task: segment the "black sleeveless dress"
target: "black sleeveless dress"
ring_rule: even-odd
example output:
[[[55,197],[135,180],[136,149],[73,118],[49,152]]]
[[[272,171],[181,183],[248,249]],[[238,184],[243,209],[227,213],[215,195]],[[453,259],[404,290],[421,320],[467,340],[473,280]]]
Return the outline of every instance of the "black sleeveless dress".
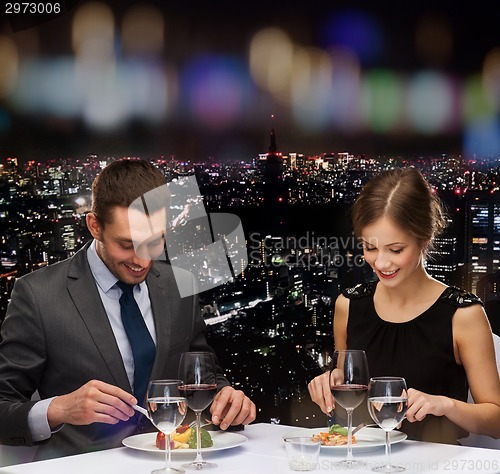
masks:
[[[381,376],[401,376],[405,378],[408,386],[432,395],[441,395],[467,402],[468,386],[464,368],[456,363],[453,349],[452,318],[457,308],[482,303],[478,297],[454,287],[447,287],[435,303],[426,311],[412,320],[402,323],[395,323],[382,320],[376,313],[373,298],[377,281],[347,289],[342,293],[350,300],[347,330],[347,348],[365,350],[369,367],[370,377]],[[458,439],[467,436],[467,432],[451,422],[447,418],[429,415],[421,422],[410,423],[405,420],[401,430],[407,434],[409,439],[456,444]]]

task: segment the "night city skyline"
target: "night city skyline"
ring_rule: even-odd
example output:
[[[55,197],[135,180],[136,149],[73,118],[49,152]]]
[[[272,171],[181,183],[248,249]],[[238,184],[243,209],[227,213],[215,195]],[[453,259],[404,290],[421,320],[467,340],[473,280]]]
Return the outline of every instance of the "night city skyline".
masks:
[[[230,381],[245,390],[259,406],[259,420],[301,425],[323,425],[323,418],[307,395],[307,382],[327,364],[333,347],[332,328],[333,304],[340,291],[359,282],[373,280],[373,273],[364,263],[360,246],[352,235],[348,218],[349,208],[364,183],[376,174],[395,166],[414,166],[420,169],[446,205],[450,228],[438,241],[432,260],[427,263],[428,271],[441,281],[476,292],[488,306],[498,304],[500,229],[500,160],[490,161],[468,160],[443,154],[433,158],[412,160],[399,157],[383,160],[347,153],[308,156],[271,150],[248,161],[189,163],[167,159],[154,161],[170,181],[191,174],[196,176],[207,212],[230,212],[241,218],[247,241],[248,265],[241,275],[231,282],[200,294],[201,309],[208,326],[207,337],[216,349]],[[0,202],[1,252],[1,307],[3,315],[15,278],[70,256],[89,239],[84,218],[90,202],[90,185],[100,169],[112,160],[90,155],[80,161],[58,160],[42,164],[17,165],[14,160],[1,162],[0,183],[3,197]],[[217,280],[217,273],[206,272],[203,266],[196,272],[203,278]]]
[[[422,171],[446,206],[450,224],[427,265],[430,273],[442,281],[478,293],[498,322],[500,231],[500,40],[496,8],[445,1],[416,3],[352,1],[273,2],[193,2],[78,0],[63,2],[67,8],[60,16],[47,19],[8,14],[0,15],[0,322],[3,318],[13,285],[17,277],[73,255],[89,238],[84,217],[89,208],[92,182],[102,167],[115,159],[138,158],[153,162],[170,181],[186,174],[196,176],[207,212],[229,212],[241,217],[250,263],[235,281],[201,294],[201,309],[208,326],[208,335],[231,382],[245,390],[259,408],[257,419],[304,426],[324,426],[325,418],[309,400],[306,383],[324,367],[333,348],[332,321],[334,300],[343,288],[373,278],[352,235],[348,210],[365,182],[388,167],[415,166]],[[204,268],[199,271],[207,279],[219,278]]]

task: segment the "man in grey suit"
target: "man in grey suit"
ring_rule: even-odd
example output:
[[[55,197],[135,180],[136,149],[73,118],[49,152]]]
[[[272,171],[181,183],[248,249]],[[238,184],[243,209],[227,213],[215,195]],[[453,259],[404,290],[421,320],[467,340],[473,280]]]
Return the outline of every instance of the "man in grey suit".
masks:
[[[87,214],[87,226],[94,239],[69,259],[20,278],[16,282],[1,330],[0,359],[0,443],[26,446],[39,445],[36,460],[120,446],[124,437],[154,429],[148,420],[133,410],[132,405],[145,403],[134,396],[134,355],[120,316],[120,298],[123,292],[116,284],[121,282],[133,285],[133,294],[156,349],[149,379],[176,378],[180,354],[186,351],[212,351],[204,337],[205,324],[200,314],[193,276],[189,272],[173,274],[170,264],[155,259],[164,249],[164,232],[151,236],[151,229],[165,228],[168,194],[155,205],[148,202],[147,219],[153,226],[147,230],[135,222],[128,209],[133,201],[154,189],[167,189],[165,178],[152,164],[139,160],[120,160],[106,167],[95,180],[92,190],[92,211]],[[218,365],[218,392],[211,407],[212,421],[224,430],[230,425],[251,423],[256,417],[255,405],[243,393],[230,387]],[[148,254],[137,252],[131,237],[145,234]],[[178,284],[193,289],[188,297],[180,298]],[[32,394],[38,390],[41,400],[32,402]]]

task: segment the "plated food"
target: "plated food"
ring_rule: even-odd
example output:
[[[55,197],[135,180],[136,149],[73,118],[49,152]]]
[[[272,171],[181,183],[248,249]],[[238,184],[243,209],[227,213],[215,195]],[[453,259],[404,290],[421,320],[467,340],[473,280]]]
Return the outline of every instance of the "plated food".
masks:
[[[378,449],[385,446],[385,431],[378,427],[364,427],[355,435],[356,441],[352,446],[353,451],[366,451],[374,449]],[[329,433],[329,428],[325,427],[326,428],[317,427],[319,428],[302,428],[294,430],[287,430],[283,437],[309,437],[318,436],[322,433]],[[347,448],[347,444],[325,445],[321,443],[321,450],[336,452],[344,452]],[[396,430],[391,433],[390,441],[392,445],[400,442],[406,439],[408,436],[404,433]]]
[[[191,428],[187,425],[180,425],[171,436],[171,440],[170,449],[196,449],[197,437],[196,428]],[[209,432],[202,428],[200,432],[201,436],[201,448],[209,448],[213,446],[213,441]],[[158,449],[165,450],[166,435],[159,431],[156,437],[156,446]]]
[[[312,440],[321,440],[321,444],[324,446],[340,446],[348,444],[348,430],[345,428],[337,424],[331,426],[327,432],[321,432],[312,436]],[[352,444],[355,444],[356,442],[355,436],[352,436]]]
[[[202,448],[203,452],[209,453],[237,447],[248,441],[246,437],[239,433],[221,431],[209,431],[213,442],[213,447]],[[156,446],[157,432],[150,432],[131,436],[124,439],[121,443],[125,446],[132,449],[157,454],[164,456],[165,450],[161,449]],[[187,448],[185,449],[175,449],[171,450],[172,456],[180,456],[196,454],[196,448]]]

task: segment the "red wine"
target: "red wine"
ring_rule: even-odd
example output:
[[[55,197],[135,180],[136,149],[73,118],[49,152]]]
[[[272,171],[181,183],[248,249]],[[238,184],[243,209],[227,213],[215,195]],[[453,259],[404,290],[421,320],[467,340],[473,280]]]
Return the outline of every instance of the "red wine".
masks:
[[[185,396],[188,407],[195,411],[204,410],[213,400],[216,392],[217,386],[216,384],[187,384],[179,387],[179,389]]]
[[[354,409],[361,404],[363,400],[368,389],[368,385],[352,384],[343,384],[332,387],[332,392],[337,403],[341,406],[346,409]]]

